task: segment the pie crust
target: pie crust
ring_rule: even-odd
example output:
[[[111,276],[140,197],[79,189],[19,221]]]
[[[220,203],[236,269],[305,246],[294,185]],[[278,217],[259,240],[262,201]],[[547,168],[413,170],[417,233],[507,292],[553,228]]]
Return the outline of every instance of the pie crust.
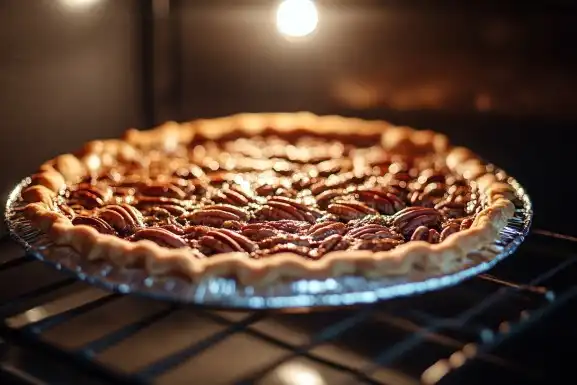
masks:
[[[152,276],[180,276],[196,281],[209,277],[230,277],[245,285],[261,285],[284,279],[322,279],[346,275],[365,276],[371,278],[408,274],[416,270],[443,273],[453,271],[471,252],[492,253],[490,246],[515,212],[515,194],[511,186],[504,182],[506,176],[495,172],[468,148],[451,146],[446,136],[436,132],[395,126],[383,121],[372,121],[334,116],[317,116],[310,113],[240,114],[222,118],[198,120],[182,124],[169,122],[149,131],[128,130],[122,140],[100,140],[87,143],[79,153],[61,155],[43,164],[37,173],[30,177],[30,185],[22,191],[21,198],[26,203],[23,213],[56,244],[70,246],[88,260],[109,262],[119,267],[142,267]],[[330,251],[317,259],[310,259],[293,252],[280,252],[257,259],[249,257],[246,252],[232,252],[218,253],[206,258],[198,258],[199,251],[191,247],[169,248],[147,239],[129,241],[113,234],[104,234],[90,226],[72,223],[69,215],[58,208],[57,199],[67,187],[78,183],[80,179],[114,165],[139,161],[146,152],[155,151],[169,158],[174,151],[189,145],[195,138],[202,137],[206,140],[215,140],[240,132],[248,139],[268,132],[301,135],[308,134],[327,138],[350,135],[379,137],[384,152],[410,156],[421,154],[433,154],[443,161],[448,169],[475,187],[479,195],[480,207],[474,214],[469,228],[454,233],[435,244],[420,240],[412,240],[385,251],[359,250]]]

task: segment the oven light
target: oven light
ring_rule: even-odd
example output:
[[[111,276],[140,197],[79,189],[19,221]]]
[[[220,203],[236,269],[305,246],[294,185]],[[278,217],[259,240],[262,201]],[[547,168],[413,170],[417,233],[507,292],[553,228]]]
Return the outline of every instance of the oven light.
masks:
[[[100,0],[59,0],[60,5],[72,11],[86,11],[88,10],[100,2],[102,1]]]
[[[304,37],[309,35],[315,31],[317,27],[319,18],[317,9],[313,1],[309,0],[284,0],[279,6],[276,15],[276,22],[278,31],[283,35],[290,37]]]

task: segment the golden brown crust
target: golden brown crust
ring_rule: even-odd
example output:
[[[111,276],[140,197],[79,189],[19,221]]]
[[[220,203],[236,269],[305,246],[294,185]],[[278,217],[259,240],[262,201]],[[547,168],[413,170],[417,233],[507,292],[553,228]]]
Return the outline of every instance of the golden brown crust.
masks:
[[[62,155],[44,164],[31,179],[31,185],[22,192],[22,199],[29,203],[24,210],[25,215],[57,244],[70,246],[91,260],[107,260],[118,266],[142,265],[151,275],[183,274],[195,281],[205,277],[230,276],[245,284],[267,284],[279,279],[322,278],[353,274],[374,277],[408,274],[415,269],[423,269],[433,272],[449,272],[470,253],[492,243],[514,213],[514,194],[512,188],[489,173],[476,155],[464,147],[451,147],[446,136],[430,131],[419,131],[406,127],[396,127],[382,121],[371,121],[333,116],[318,116],[304,112],[300,113],[256,114],[241,114],[217,119],[199,120],[182,124],[170,122],[150,131],[127,130],[124,140],[108,140],[89,142],[78,156],[70,154]],[[409,242],[389,251],[333,251],[316,261],[308,260],[291,253],[276,254],[269,258],[258,260],[250,259],[243,253],[224,253],[204,259],[194,258],[192,249],[167,249],[147,240],[130,242],[112,235],[99,234],[94,228],[75,224],[53,207],[53,199],[64,185],[117,160],[138,160],[138,154],[142,149],[161,148],[169,153],[179,145],[189,143],[197,134],[214,139],[239,129],[250,135],[256,134],[267,128],[273,128],[278,131],[311,130],[318,134],[348,133],[381,134],[381,144],[387,150],[410,153],[432,151],[446,156],[446,162],[451,170],[477,183],[487,207],[477,215],[471,228],[451,235],[441,243],[432,244],[422,241]]]

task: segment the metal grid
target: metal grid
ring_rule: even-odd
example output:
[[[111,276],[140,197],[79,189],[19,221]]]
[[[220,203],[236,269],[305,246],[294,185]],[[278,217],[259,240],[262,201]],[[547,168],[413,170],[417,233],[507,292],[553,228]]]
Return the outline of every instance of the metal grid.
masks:
[[[535,230],[517,253],[487,273],[452,288],[411,298],[399,299],[370,306],[311,313],[231,312],[170,305],[139,297],[114,294],[89,286],[50,268],[30,256],[22,256],[19,248],[8,239],[1,240],[0,249],[0,334],[9,344],[0,345],[0,359],[3,372],[29,383],[78,384],[140,383],[173,384],[419,384],[486,383],[488,372],[499,373],[502,383],[538,383],[551,374],[535,365],[528,366],[500,352],[500,348],[532,328],[543,316],[575,297],[577,290],[571,286],[577,269],[573,252],[576,239]]]

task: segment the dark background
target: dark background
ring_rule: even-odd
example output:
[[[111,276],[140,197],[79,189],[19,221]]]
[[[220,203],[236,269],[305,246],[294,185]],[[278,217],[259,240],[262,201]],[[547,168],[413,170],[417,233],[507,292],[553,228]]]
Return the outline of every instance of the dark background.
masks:
[[[145,128],[167,120],[183,120],[242,112],[309,110],[318,113],[336,113],[389,120],[393,122],[446,132],[459,144],[467,145],[516,176],[534,198],[537,226],[575,234],[573,197],[577,191],[574,168],[577,158],[572,132],[577,126],[577,66],[573,36],[577,35],[576,10],[571,2],[469,1],[320,1],[320,25],[314,37],[303,41],[288,41],[276,32],[274,22],[275,1],[63,0],[1,0],[0,7],[0,191],[2,195],[46,159],[76,148],[89,139],[118,136],[128,127]]]

